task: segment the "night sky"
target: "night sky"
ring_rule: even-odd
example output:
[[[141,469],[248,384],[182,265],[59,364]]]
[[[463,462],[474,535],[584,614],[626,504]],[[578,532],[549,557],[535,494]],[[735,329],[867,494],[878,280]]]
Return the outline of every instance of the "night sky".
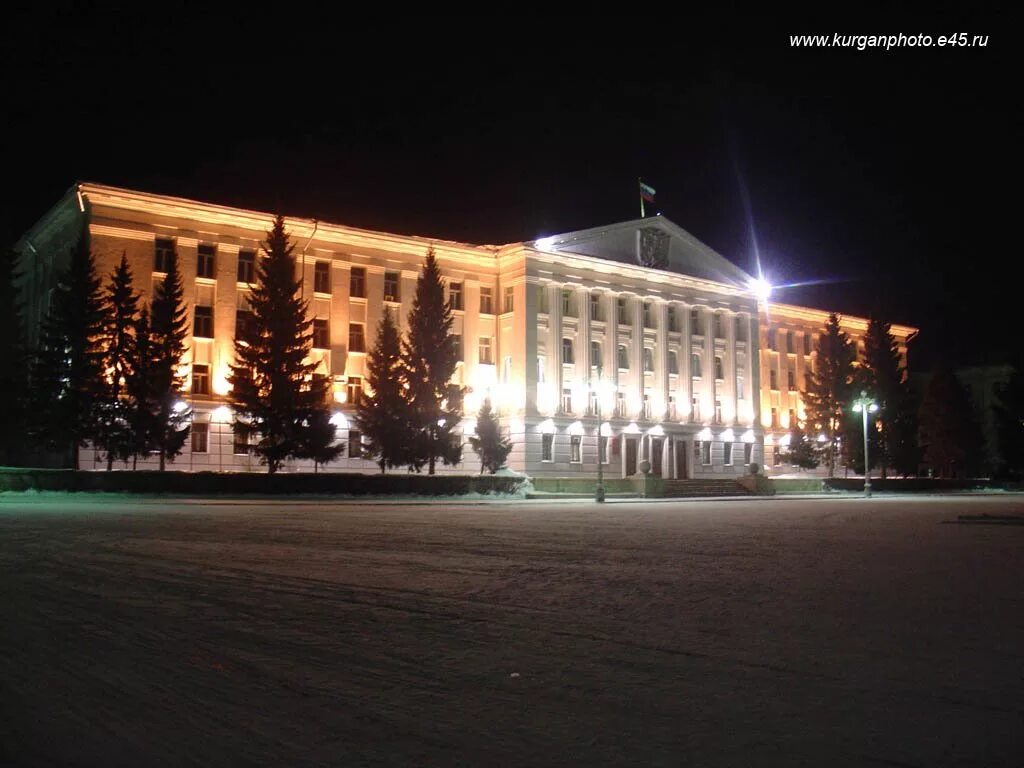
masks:
[[[764,267],[774,283],[825,280],[823,285],[781,291],[777,299],[915,324],[924,330],[912,349],[913,367],[1007,361],[1018,353],[1019,281],[1011,277],[1021,254],[1015,238],[1021,192],[1019,34],[999,5],[967,18],[872,19],[870,23],[802,22],[765,24],[738,14],[723,24],[688,18],[684,30],[654,13],[638,21],[590,16],[568,25],[538,17],[510,19],[497,7],[478,19],[402,21],[396,5],[374,19],[294,11],[294,17],[214,16],[161,4],[158,17],[101,12],[79,5],[8,14],[3,40],[2,156],[7,192],[0,219],[0,236],[10,244],[79,179],[371,228],[472,242],[503,243],[638,217],[637,176],[658,189],[656,209],[747,270],[753,270],[752,220]],[[864,31],[989,34],[985,49],[792,50],[788,34]]]

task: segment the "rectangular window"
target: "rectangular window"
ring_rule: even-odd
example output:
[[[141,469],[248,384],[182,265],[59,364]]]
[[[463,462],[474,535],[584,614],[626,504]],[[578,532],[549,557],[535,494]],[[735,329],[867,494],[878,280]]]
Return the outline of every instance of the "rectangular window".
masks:
[[[190,429],[192,453],[199,453],[204,454],[208,452],[209,422],[193,422]]]
[[[359,430],[351,429],[349,431],[348,444],[348,454],[350,458],[362,458],[363,454],[362,435]]]
[[[316,261],[314,269],[314,291],[318,293],[329,294],[331,291],[330,268],[331,268],[330,262],[322,261]]]
[[[669,353],[668,361],[669,365],[669,374],[673,374],[678,375],[679,372],[678,359],[677,353],[673,351]]]
[[[777,339],[777,331],[769,330],[766,331],[767,343],[768,349],[772,351],[776,351],[777,347],[776,343]]]
[[[739,342],[744,342],[747,340],[746,333],[746,324],[741,316],[737,316],[735,319],[735,339]]]
[[[250,250],[240,250],[238,254],[237,275],[237,282],[251,284],[255,281],[255,252]]]
[[[542,436],[542,455],[541,459],[548,462],[553,461],[553,443],[554,435],[550,433],[544,433]]]
[[[713,325],[714,337],[718,339],[724,338],[723,315],[722,313],[715,313],[713,317]]]
[[[725,466],[733,466],[733,442],[725,442],[723,445],[723,462]]]
[[[671,332],[679,332],[677,308],[673,305],[668,306],[668,330]]]
[[[617,416],[624,417],[627,412],[626,399],[625,392],[620,390],[616,392],[616,401],[615,412]]]
[[[623,298],[617,298],[617,321],[619,325],[628,326],[630,325],[628,314],[628,306],[627,299]]]
[[[573,316],[572,307],[572,290],[561,290],[561,310],[563,316]]]
[[[698,354],[695,353],[691,355],[691,377],[699,379],[702,374],[701,369],[701,360]]]
[[[453,334],[452,337],[453,340],[452,345],[455,351],[456,356],[456,360],[460,362],[464,360],[463,343],[463,339],[461,334]]]
[[[562,341],[562,364],[574,364],[574,349],[572,340],[565,337]]]
[[[493,295],[492,288],[487,286],[482,286],[480,289],[480,306],[479,310],[480,314],[493,314]]]
[[[582,437],[579,435],[572,435],[570,438],[570,448],[571,446],[570,461],[573,463],[582,463],[581,450],[581,443]]]
[[[796,391],[796,387],[795,372],[791,370],[787,372],[788,387],[789,391]]]
[[[647,420],[651,419],[652,414],[651,411],[651,406],[650,395],[645,393],[642,399],[642,418]]]
[[[774,368],[770,370],[770,390],[778,390],[778,376],[777,372]]]
[[[712,464],[712,445],[710,441],[701,441],[701,461],[702,465],[709,466]]]
[[[193,336],[203,338],[213,338],[213,307],[207,306],[195,306],[194,327]]]
[[[350,297],[359,298],[365,298],[366,294],[366,269],[362,267],[352,267],[350,274]]]
[[[545,286],[541,286],[536,290],[538,291],[537,295],[538,313],[543,314],[549,314],[549,307],[548,290]]]
[[[629,359],[628,350],[625,345],[619,345],[617,348],[617,367],[621,370],[629,370]]]
[[[738,374],[736,378],[736,384],[737,400],[743,400],[745,396],[744,382],[744,378],[742,374]]]
[[[722,405],[720,400],[716,399],[714,403],[714,420],[716,424],[721,424],[723,420],[722,417]]]
[[[385,272],[384,281],[384,301],[393,302],[400,302],[399,284],[400,273],[396,272]]]
[[[572,389],[567,387],[562,389],[561,404],[561,409],[563,413],[569,414],[573,413],[572,402]]]
[[[596,341],[591,341],[590,348],[590,363],[591,367],[596,368],[601,367],[602,363],[602,351],[600,342]]]
[[[599,413],[600,405],[597,391],[590,390],[588,398],[589,403],[588,408],[589,406],[588,415],[598,415]]]
[[[752,461],[752,453],[753,443],[744,443],[744,464],[749,465]]]
[[[590,317],[591,321],[599,321],[602,319],[601,314],[601,295],[596,293],[591,293],[589,297]]]
[[[797,422],[796,409],[788,409],[788,427],[792,429],[798,426]]]
[[[654,362],[653,349],[644,346],[643,353],[643,368],[645,372],[649,373],[654,371]]]
[[[313,322],[313,330],[312,347],[318,349],[330,349],[330,343],[329,324],[327,319],[315,318]]]
[[[251,310],[243,309],[236,309],[235,338],[244,341],[251,342],[252,335],[255,333],[254,329],[255,315]]]
[[[514,287],[505,287],[503,293],[503,313],[510,313],[514,311]]]
[[[790,332],[786,334],[786,341],[787,353],[795,353],[794,333]]]
[[[703,335],[700,326],[700,313],[698,309],[691,309],[690,316],[690,329],[692,335]]]
[[[692,417],[694,421],[701,421],[700,399],[696,396],[692,398],[691,404],[692,412]]]
[[[803,347],[805,355],[811,355],[812,338],[810,333],[805,332],[803,336]]]
[[[192,386],[191,390],[193,395],[210,395],[210,379],[209,366],[205,364],[192,364]]]
[[[771,425],[774,429],[779,427],[779,417],[777,408],[771,408]]]
[[[215,262],[216,246],[211,244],[199,244],[197,250],[197,277],[202,278],[213,279],[215,275]]]
[[[479,337],[478,352],[478,361],[482,364],[493,364],[491,341],[491,337]]]
[[[361,401],[363,389],[362,386],[362,377],[358,376],[347,376],[346,400],[349,405],[354,406],[358,406]]]
[[[654,328],[652,304],[649,302],[643,302],[643,326],[646,328]]]
[[[175,244],[173,240],[157,238],[155,242],[154,272],[165,273],[168,271],[171,259],[175,256]]]
[[[365,352],[365,340],[364,325],[359,323],[349,323],[349,352]]]
[[[714,358],[715,374],[715,379],[719,381],[724,380],[724,372],[723,359],[717,356]]]
[[[677,420],[677,412],[676,399],[674,395],[669,395],[668,400],[668,418],[671,420]]]
[[[463,310],[463,286],[462,282],[451,282],[449,285],[449,303],[452,310]]]

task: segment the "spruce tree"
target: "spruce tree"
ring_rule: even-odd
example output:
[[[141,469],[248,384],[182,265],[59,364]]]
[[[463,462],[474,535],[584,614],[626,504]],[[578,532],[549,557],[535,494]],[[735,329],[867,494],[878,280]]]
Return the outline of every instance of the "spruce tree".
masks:
[[[138,456],[146,457],[155,446],[156,418],[158,410],[154,387],[152,347],[152,336],[148,306],[143,305],[136,320],[133,336],[134,342],[128,367],[128,377],[126,382],[127,406],[127,419],[129,431],[129,449],[133,462],[133,470],[137,465]]]
[[[307,303],[298,296],[300,282],[296,275],[293,247],[286,232],[283,217],[277,216],[262,248],[266,255],[259,263],[256,283],[248,299],[253,313],[250,335],[235,341],[235,363],[231,365],[232,402],[235,412],[235,432],[248,440],[253,435],[260,437],[251,449],[267,467],[269,473],[275,473],[288,458],[301,457],[310,443],[308,431],[314,427],[317,411],[325,410],[329,381],[313,374],[318,364],[307,361],[312,347],[312,319],[307,318]]]
[[[805,390],[802,394],[808,424],[814,433],[825,435],[826,441],[823,450],[823,457],[830,477],[834,475],[836,463],[836,438],[842,434],[846,416],[845,411],[850,400],[850,387],[853,377],[854,347],[847,334],[841,330],[839,318],[834,312],[829,318],[817,344],[817,357],[813,371],[806,375]]]
[[[128,414],[130,402],[127,396],[127,383],[132,374],[131,366],[135,358],[135,331],[138,321],[138,308],[139,296],[133,290],[132,276],[125,253],[112,276],[106,290],[106,299],[110,310],[103,340],[105,351],[104,369],[109,377],[101,406],[102,414],[99,445],[103,447],[107,457],[107,471],[111,470],[115,459],[125,460],[132,455],[133,442]]]
[[[479,456],[481,463],[481,474],[486,470],[491,474],[505,466],[506,459],[512,448],[512,443],[501,435],[500,428],[492,409],[489,397],[484,402],[478,414],[475,435],[468,438],[473,449]]]
[[[976,473],[982,462],[984,440],[976,421],[969,397],[956,376],[947,368],[940,368],[931,377],[922,402],[919,418],[920,441],[924,462],[936,477],[946,478],[970,476]]]
[[[817,467],[820,462],[817,449],[813,442],[808,439],[803,429],[798,425],[790,429],[790,442],[784,458],[789,463],[803,469],[812,469]]]
[[[378,325],[375,343],[366,358],[366,389],[357,405],[356,422],[365,440],[364,448],[367,455],[374,457],[382,472],[406,463],[410,418],[404,394],[400,331],[386,308]]]
[[[879,408],[874,416],[877,423],[877,447],[871,446],[872,456],[885,478],[888,470],[893,464],[903,438],[899,423],[907,417],[902,411],[908,404],[907,391],[909,387],[905,371],[902,366],[897,342],[891,331],[891,325],[887,322],[871,317],[865,336],[865,353],[862,367],[865,375],[865,388],[873,397]]]
[[[408,437],[410,467],[418,471],[426,464],[429,474],[435,474],[436,461],[440,458],[446,466],[461,462],[462,447],[456,432],[462,413],[463,388],[450,383],[459,357],[451,330],[453,319],[452,310],[444,296],[444,287],[434,250],[429,248],[418,280],[413,305],[408,317],[408,337],[403,343],[403,359],[407,401],[410,408],[411,431]]]
[[[1001,464],[999,470],[1001,475],[1014,479],[1024,478],[1024,376],[1020,368],[1016,368],[1008,381],[997,390],[997,402],[993,405],[998,443],[998,453]]]
[[[338,458],[345,450],[344,445],[336,444],[336,426],[330,421],[331,415],[325,407],[313,411],[309,419],[308,426],[302,433],[304,442],[301,453],[301,457],[313,460],[314,464],[314,472],[317,472],[320,465],[327,464]]]
[[[69,266],[59,279],[53,293],[33,367],[32,388],[35,401],[33,408],[38,419],[37,427],[45,441],[53,447],[70,451],[73,468],[79,468],[79,448],[87,442],[97,440],[100,434],[101,404],[105,388],[103,336],[107,323],[108,309],[96,271],[86,222],[71,256]]]
[[[17,274],[16,270],[17,254],[13,251],[0,252],[0,326],[6,330],[0,335],[0,360],[4,361],[0,369],[0,426],[0,465],[22,465],[27,458],[26,431],[28,424],[28,396],[27,355],[24,340],[24,328],[20,311],[20,301],[16,284]]]
[[[172,461],[181,453],[190,430],[190,408],[182,407],[185,377],[179,372],[186,349],[185,342],[188,336],[188,316],[184,301],[184,291],[176,253],[172,251],[168,260],[166,277],[156,288],[151,306],[150,361],[149,369],[151,393],[153,401],[151,444],[153,450],[159,454],[159,469],[164,471],[168,459]]]

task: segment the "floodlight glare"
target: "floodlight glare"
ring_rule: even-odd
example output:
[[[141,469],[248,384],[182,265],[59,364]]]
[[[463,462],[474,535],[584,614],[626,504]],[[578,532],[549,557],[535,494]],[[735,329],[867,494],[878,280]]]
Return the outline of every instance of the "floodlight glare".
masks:
[[[759,300],[764,301],[768,300],[772,291],[772,287],[769,282],[762,277],[751,279],[748,286],[750,290]]]

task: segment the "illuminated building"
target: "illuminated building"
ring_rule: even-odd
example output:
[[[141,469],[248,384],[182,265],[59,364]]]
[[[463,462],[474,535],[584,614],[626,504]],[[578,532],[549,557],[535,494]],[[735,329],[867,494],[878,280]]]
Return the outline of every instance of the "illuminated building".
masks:
[[[607,477],[634,475],[646,459],[654,472],[669,477],[726,477],[746,473],[751,462],[771,466],[774,448],[783,443],[792,413],[800,414],[799,394],[786,388],[791,372],[799,389],[812,356],[802,344],[824,326],[825,312],[760,301],[750,276],[667,219],[653,217],[503,246],[473,245],[369,231],[305,219],[286,218],[315,331],[313,357],[333,383],[335,423],[347,450],[327,471],[376,471],[376,465],[359,455],[359,436],[353,424],[354,400],[361,396],[366,356],[385,306],[405,328],[419,270],[428,247],[433,247],[447,284],[462,355],[455,381],[467,387],[464,429],[469,430],[483,398],[490,398],[514,444],[509,467],[536,476],[596,475],[598,410],[603,414]],[[99,272],[105,282],[123,253],[127,255],[138,289],[148,303],[168,248],[176,251],[183,276],[193,336],[182,364],[188,375],[186,398],[193,410],[193,438],[172,466],[177,469],[256,470],[260,466],[233,438],[227,379],[235,334],[246,318],[246,297],[260,243],[272,222],[269,214],[85,183],[76,186],[20,240],[28,326],[37,334],[55,280],[86,216]],[[466,444],[463,466],[438,471],[478,471],[477,457]],[[83,448],[82,466],[106,466],[101,455]],[[843,326],[856,336],[867,326],[863,319],[845,317]],[[915,329],[893,326],[903,349]],[[285,469],[308,469],[307,462],[290,462]],[[784,330],[786,349],[777,349]]]

